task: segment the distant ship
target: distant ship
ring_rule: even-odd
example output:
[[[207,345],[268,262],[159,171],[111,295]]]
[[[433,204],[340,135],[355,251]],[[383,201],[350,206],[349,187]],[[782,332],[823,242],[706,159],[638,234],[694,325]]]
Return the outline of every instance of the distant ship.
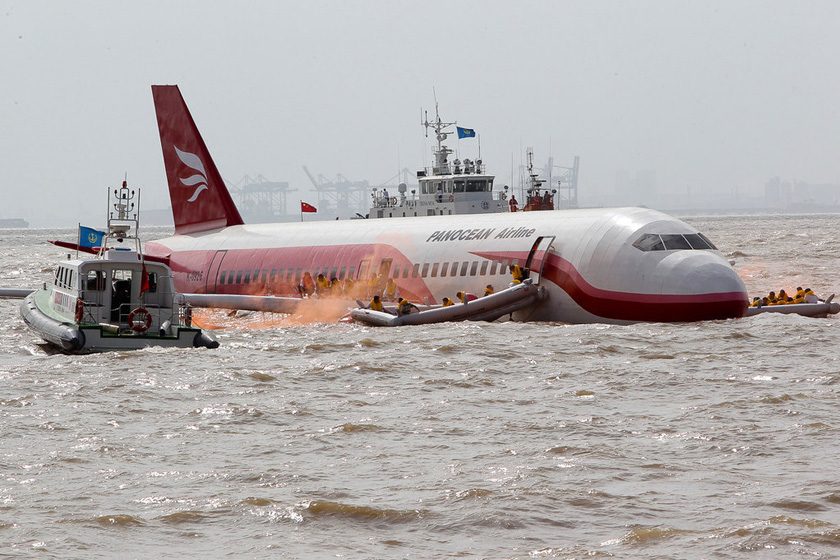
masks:
[[[482,160],[456,159],[451,163],[447,158],[454,152],[443,143],[452,132],[446,129],[456,126],[456,122],[442,122],[435,103],[435,121],[430,121],[427,116],[421,125],[434,131],[437,145],[433,151],[434,165],[418,171],[419,192],[412,190],[409,196],[407,186],[403,183],[398,186],[398,196],[389,195],[387,189],[373,189],[371,206],[367,218],[376,218],[468,214],[502,213],[509,210],[507,187],[494,193],[494,175],[486,174]],[[471,129],[457,127],[459,137],[473,137],[476,133]]]
[[[21,218],[0,218],[0,228],[29,228],[29,223],[25,219]]]

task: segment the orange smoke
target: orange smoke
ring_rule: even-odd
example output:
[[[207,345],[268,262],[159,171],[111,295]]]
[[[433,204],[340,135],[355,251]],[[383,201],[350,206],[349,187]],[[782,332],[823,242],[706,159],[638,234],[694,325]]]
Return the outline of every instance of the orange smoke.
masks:
[[[235,330],[259,330],[290,326],[299,326],[335,322],[348,314],[349,310],[358,306],[355,302],[345,300],[313,299],[302,300],[293,314],[286,314],[256,311],[241,311],[211,308],[196,308],[193,313],[193,324],[203,329],[212,330],[230,329]]]

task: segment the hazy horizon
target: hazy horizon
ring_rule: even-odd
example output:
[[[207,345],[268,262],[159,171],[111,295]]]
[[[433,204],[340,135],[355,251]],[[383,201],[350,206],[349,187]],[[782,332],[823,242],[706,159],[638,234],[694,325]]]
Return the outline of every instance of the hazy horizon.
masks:
[[[558,165],[569,165],[577,154],[581,158],[580,195],[582,205],[614,200],[617,174],[653,171],[659,197],[733,192],[759,197],[770,177],[814,183],[840,183],[836,59],[840,39],[835,29],[840,5],[829,2],[736,2],[678,3],[659,1],[529,2],[334,2],[295,3],[153,2],[138,4],[31,2],[5,1],[0,18],[0,109],[3,205],[0,218],[23,217],[36,227],[104,222],[105,192],[128,176],[129,184],[143,188],[143,209],[163,209],[169,203],[150,85],[178,84],[223,178],[233,184],[248,174],[288,183],[304,197],[311,184],[301,167],[330,178],[340,174],[353,181],[386,182],[404,167],[414,171],[430,163],[431,138],[426,139],[420,123],[420,108],[433,112],[435,93],[443,118],[477,130],[482,157],[499,184],[511,184],[511,174],[524,161],[526,147],[533,147],[540,166],[551,156]],[[477,139],[449,142],[467,158],[477,156]]]

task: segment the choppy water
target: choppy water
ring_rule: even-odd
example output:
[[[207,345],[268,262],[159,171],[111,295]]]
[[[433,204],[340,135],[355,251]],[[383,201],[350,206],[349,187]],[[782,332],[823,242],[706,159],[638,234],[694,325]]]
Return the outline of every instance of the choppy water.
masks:
[[[260,328],[242,320],[219,333],[221,349],[150,350],[82,356],[51,355],[22,324],[15,301],[0,302],[0,557],[19,558],[827,558],[840,557],[840,509],[837,320],[768,315],[746,320],[674,325],[459,324],[383,329],[337,324]],[[735,260],[752,294],[807,284],[823,295],[838,290],[839,216],[777,217],[690,219]],[[0,286],[26,286],[47,276],[61,251],[42,242],[51,237],[73,238],[71,231],[0,231]]]

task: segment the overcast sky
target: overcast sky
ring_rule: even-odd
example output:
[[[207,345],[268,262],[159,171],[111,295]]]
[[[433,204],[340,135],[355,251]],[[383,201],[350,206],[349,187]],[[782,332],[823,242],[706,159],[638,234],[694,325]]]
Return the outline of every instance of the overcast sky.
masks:
[[[144,209],[168,207],[168,197],[150,85],[177,83],[224,178],[233,183],[258,174],[305,190],[310,184],[301,166],[330,178],[340,173],[351,180],[386,181],[404,167],[414,170],[430,163],[430,145],[419,125],[421,107],[433,110],[435,90],[444,120],[453,120],[480,133],[482,158],[501,183],[510,183],[511,169],[523,160],[526,147],[533,146],[538,162],[570,163],[575,154],[581,156],[580,199],[608,204],[618,170],[655,169],[659,191],[684,192],[686,188],[763,193],[764,182],[773,176],[819,183],[840,182],[840,3],[775,1],[536,1],[532,2],[442,1],[176,2],[87,2],[0,0],[0,217],[24,217],[36,226],[104,223],[105,189],[118,185],[127,172],[130,184],[142,187]],[[476,156],[476,139],[450,143],[464,157]]]

